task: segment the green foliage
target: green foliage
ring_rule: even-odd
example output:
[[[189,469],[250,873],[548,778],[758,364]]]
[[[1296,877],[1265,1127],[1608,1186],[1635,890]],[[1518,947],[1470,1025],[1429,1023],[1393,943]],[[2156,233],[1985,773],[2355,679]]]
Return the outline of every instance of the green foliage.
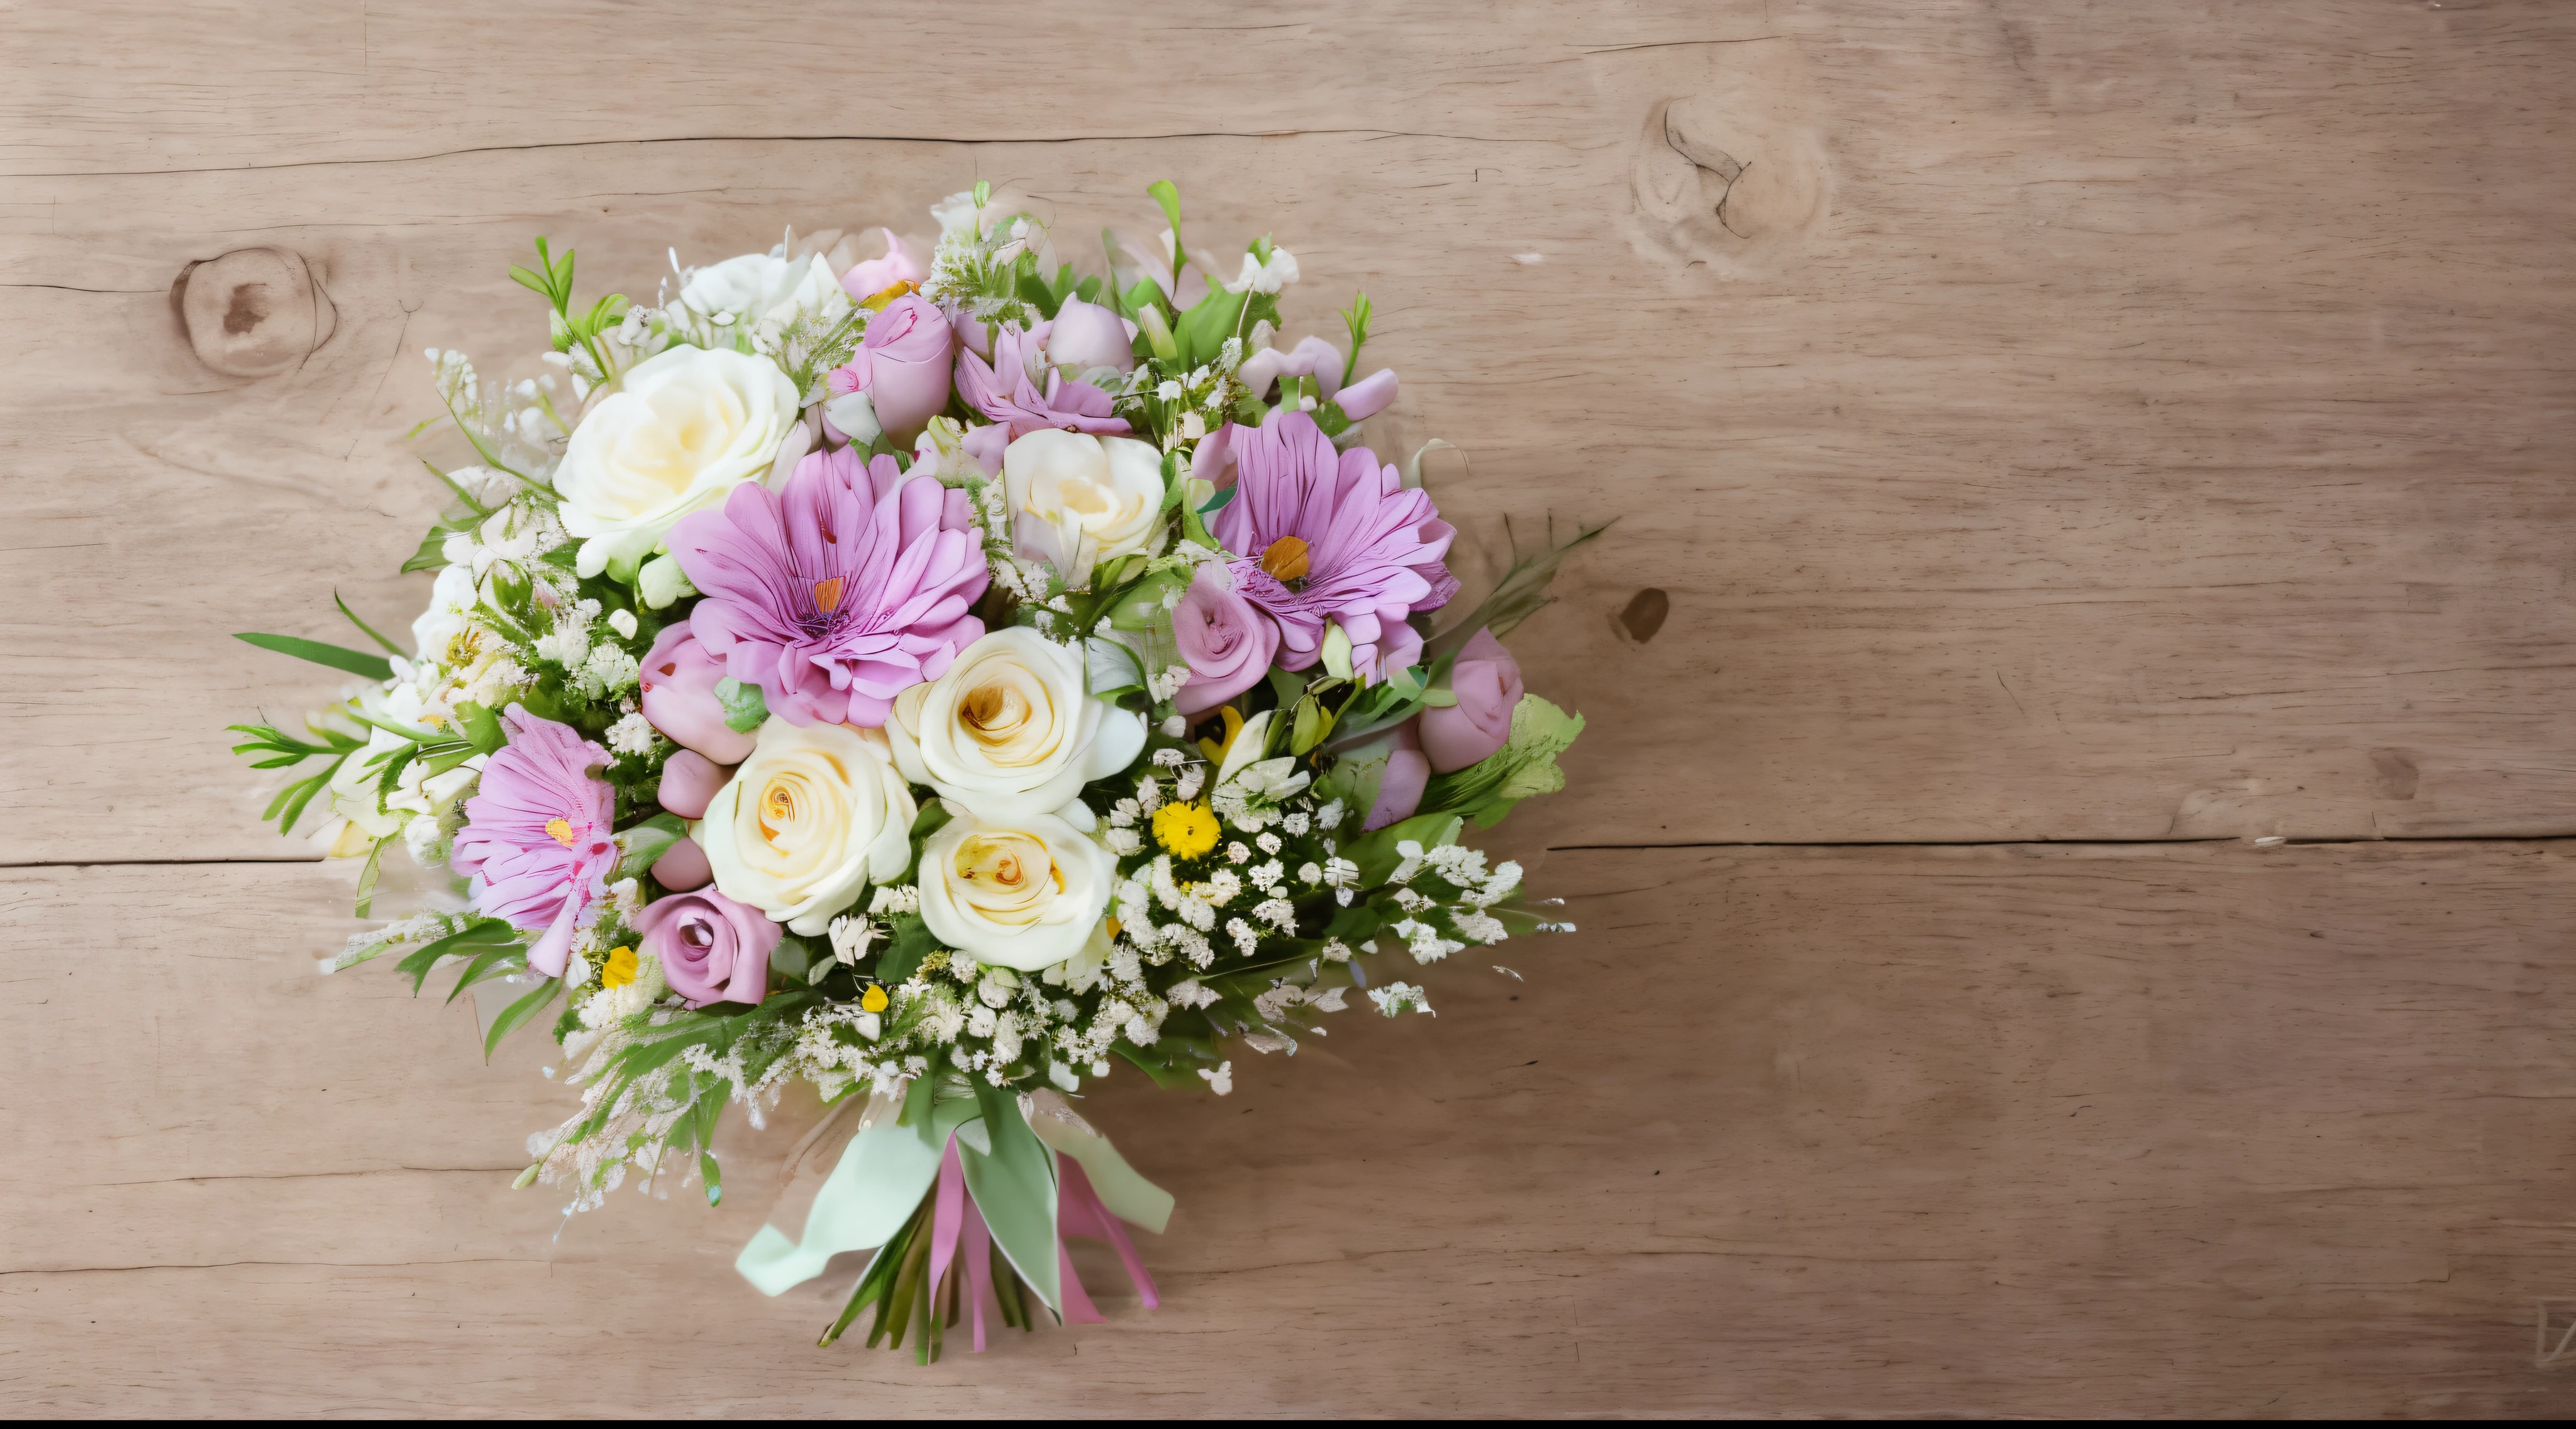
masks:
[[[281,635],[257,633],[236,633],[235,638],[255,646],[375,680],[389,679],[392,673],[390,664],[384,657],[322,642]]]
[[[622,878],[641,878],[675,844],[685,836],[685,823],[677,816],[666,812],[653,816],[617,835],[623,851],[617,875]]]
[[[1426,653],[1435,657],[1451,655],[1464,646],[1479,629],[1490,629],[1498,640],[1554,599],[1547,590],[1565,557],[1605,532],[1611,523],[1580,529],[1575,537],[1561,545],[1554,545],[1552,521],[1546,541],[1534,553],[1520,557],[1508,568],[1491,593],[1463,619],[1427,643]],[[1514,552],[1518,555],[1518,540],[1512,537]]]
[[[486,954],[498,954],[494,962],[521,952],[521,934],[506,921],[479,917],[461,930],[427,944],[398,960],[395,971],[413,976],[416,997],[435,965],[447,957],[462,957],[468,959],[468,977],[479,967],[491,966],[483,961]]]
[[[562,978],[553,978],[532,992],[512,1003],[495,1018],[484,1039],[487,1060],[502,1039],[533,1018],[565,990]]]
[[[587,312],[576,316],[571,309],[575,254],[569,248],[558,260],[551,255],[547,237],[534,239],[540,262],[537,270],[514,266],[509,269],[510,278],[547,299],[552,310],[549,323],[554,349],[561,352],[580,345],[597,364],[602,376],[613,370],[597,341],[601,333],[623,321],[631,304],[623,295],[611,294],[600,298]]]
[[[716,697],[726,712],[726,724],[736,732],[752,733],[767,719],[764,694],[760,686],[725,677],[718,681],[715,688]]]
[[[333,595],[335,604],[343,615],[354,625],[373,640],[391,656],[405,656],[404,651],[360,618],[334,588]]]
[[[1369,339],[1369,324],[1373,310],[1370,301],[1364,291],[1356,292],[1353,304],[1349,309],[1337,310],[1345,322],[1350,341],[1341,385],[1349,385],[1355,374],[1361,350]]]
[[[277,820],[281,835],[289,834],[308,804],[326,788],[347,757],[363,747],[367,741],[335,729],[317,728],[310,731],[321,743],[300,739],[268,725],[232,725],[227,730],[245,736],[245,741],[232,747],[237,756],[252,758],[254,769],[290,768],[314,757],[327,761],[319,772],[286,785],[271,801],[261,817]]]

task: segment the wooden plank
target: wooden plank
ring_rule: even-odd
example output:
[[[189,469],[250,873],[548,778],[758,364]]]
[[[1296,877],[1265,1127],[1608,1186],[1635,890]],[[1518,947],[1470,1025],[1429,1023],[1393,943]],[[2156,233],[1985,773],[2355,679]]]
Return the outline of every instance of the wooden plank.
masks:
[[[1428,970],[1438,1018],[1346,1019],[1296,1059],[1240,1057],[1234,1096],[1162,1097],[1131,1077],[1104,1082],[1085,1106],[1183,1209],[1143,1250],[1169,1298],[1159,1313],[1108,1294],[1109,1325],[1041,1333],[928,1370],[852,1348],[813,1351],[828,1285],[765,1302],[726,1269],[752,1214],[624,1194],[561,1232],[546,1193],[506,1191],[522,1134],[555,1121],[565,1093],[531,1073],[539,1048],[484,1070],[461,1013],[414,1005],[390,973],[315,978],[304,955],[338,940],[338,887],[303,867],[15,870],[4,884],[28,1022],[0,1047],[8,1144],[0,1383],[25,1413],[649,1413],[675,1402],[790,1415],[845,1408],[862,1385],[879,1413],[1502,1413],[2563,1415],[2576,1406],[2565,1367],[2534,1368],[2535,1315],[2576,1309],[2576,1225],[2567,1215],[2576,1039],[2565,999],[2576,860],[2566,844],[2372,844],[1559,853],[1540,871],[1585,931],[1530,948]]]
[[[18,341],[0,360],[0,442],[18,603],[0,635],[14,754],[0,789],[0,861],[277,855],[214,728],[259,708],[285,715],[324,687],[222,638],[238,628],[330,629],[329,588],[391,616],[420,597],[382,574],[411,546],[432,494],[394,437],[430,410],[423,346],[505,355],[533,329],[502,269],[539,230],[580,244],[585,282],[650,286],[670,243],[697,259],[771,242],[783,226],[906,221],[972,174],[1036,182],[1072,244],[1104,219],[1149,228],[1138,188],[1172,175],[1210,242],[1269,226],[1305,257],[1309,316],[1365,285],[1406,394],[1376,438],[1391,449],[1440,433],[1471,447],[1473,471],[1441,473],[1443,501],[1485,538],[1503,514],[1624,520],[1525,636],[1533,687],[1567,694],[1595,720],[1555,814],[1557,843],[2549,834],[2576,831],[2576,667],[2565,636],[2571,293],[2563,237],[2576,200],[2562,115],[2576,16],[2562,7],[2305,7],[2258,15],[2035,3],[1990,13],[1844,3],[1504,14],[1467,38],[1430,8],[1368,4],[1289,30],[1176,35],[1198,84],[1130,84],[1132,34],[1083,13],[995,25],[944,8],[894,12],[881,34],[947,46],[964,26],[1036,77],[968,117],[941,86],[860,87],[801,16],[768,60],[706,44],[696,17],[575,11],[484,27],[463,8],[327,23],[128,15],[121,43],[44,44],[90,6],[22,27],[1,114],[0,307]],[[180,341],[162,294],[184,263],[248,244],[285,245],[312,261],[339,311],[338,332],[295,373],[253,384],[212,376]],[[1750,209],[1671,146],[1792,174]],[[1668,593],[1670,619],[1641,646],[1617,617],[1645,587]],[[988,143],[697,137],[815,132],[988,137]],[[1181,122],[1222,92],[1241,130]],[[1701,185],[1698,201],[1639,197],[1665,181]],[[1722,190],[1745,241],[1702,209]]]

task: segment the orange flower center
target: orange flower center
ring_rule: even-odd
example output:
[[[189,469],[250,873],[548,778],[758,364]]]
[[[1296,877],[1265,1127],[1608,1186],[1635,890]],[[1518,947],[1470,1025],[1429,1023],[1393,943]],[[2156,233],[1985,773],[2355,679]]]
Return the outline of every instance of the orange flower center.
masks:
[[[1258,565],[1267,573],[1283,583],[1300,580],[1308,575],[1310,567],[1309,544],[1301,538],[1290,536],[1273,541],[1260,555]]]

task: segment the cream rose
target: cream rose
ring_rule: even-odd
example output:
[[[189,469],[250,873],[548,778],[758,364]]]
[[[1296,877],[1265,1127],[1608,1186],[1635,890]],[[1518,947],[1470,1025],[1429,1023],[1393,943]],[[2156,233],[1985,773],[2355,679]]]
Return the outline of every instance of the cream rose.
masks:
[[[615,563],[629,569],[653,553],[679,518],[720,504],[734,487],[767,474],[797,416],[798,394],[785,374],[766,358],[730,351],[681,346],[642,361],[627,373],[619,390],[601,399],[575,428],[555,479],[565,531],[583,540],[577,571],[587,578]]]
[[[853,904],[866,884],[899,878],[910,862],[910,827],[918,810],[878,731],[835,725],[795,726],[773,716],[759,729],[755,748],[716,794],[692,832],[707,859],[716,887],[728,897],[757,907],[799,934],[821,934],[833,916]]]
[[[1161,510],[1165,492],[1160,455],[1152,444],[1124,437],[1103,437],[1051,428],[1034,431],[1010,443],[1004,454],[1004,480],[1016,535],[1024,554],[1049,561],[1076,583],[1087,575],[1093,563],[1136,553],[1151,553],[1164,530]]]
[[[985,820],[1011,820],[1058,812],[1075,802],[1084,783],[1124,770],[1142,748],[1146,735],[1143,717],[1087,695],[1084,654],[1022,626],[989,632],[960,653],[938,680],[912,686],[897,697],[885,729],[897,765],[912,782],[928,785]]]
[[[966,813],[941,827],[926,840],[919,879],[920,912],[932,935],[983,963],[1032,973],[1065,961],[1083,948],[1101,925],[1116,874],[1115,858],[1063,820],[1046,814],[992,823]]]

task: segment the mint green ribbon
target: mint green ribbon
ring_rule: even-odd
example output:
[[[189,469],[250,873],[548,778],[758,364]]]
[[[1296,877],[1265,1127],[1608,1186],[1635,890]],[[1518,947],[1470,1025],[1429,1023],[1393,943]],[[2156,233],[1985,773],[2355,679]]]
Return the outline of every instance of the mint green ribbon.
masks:
[[[1122,1219],[1158,1232],[1167,1224],[1174,1198],[1138,1175],[1099,1134],[1067,1110],[1042,1113],[1034,1129],[1013,1094],[978,1083],[972,1096],[939,1094],[925,1077],[914,1081],[898,1119],[879,1106],[850,1142],[811,1205],[797,1240],[766,1223],[738,1255],[735,1268],[763,1294],[775,1296],[822,1273],[831,1257],[844,1251],[883,1246],[900,1231],[932,1189],[952,1138],[958,1151],[967,1189],[1005,1258],[1050,1309],[1062,1313],[1055,1154],[1070,1155],[1083,1166],[1103,1204]]]

